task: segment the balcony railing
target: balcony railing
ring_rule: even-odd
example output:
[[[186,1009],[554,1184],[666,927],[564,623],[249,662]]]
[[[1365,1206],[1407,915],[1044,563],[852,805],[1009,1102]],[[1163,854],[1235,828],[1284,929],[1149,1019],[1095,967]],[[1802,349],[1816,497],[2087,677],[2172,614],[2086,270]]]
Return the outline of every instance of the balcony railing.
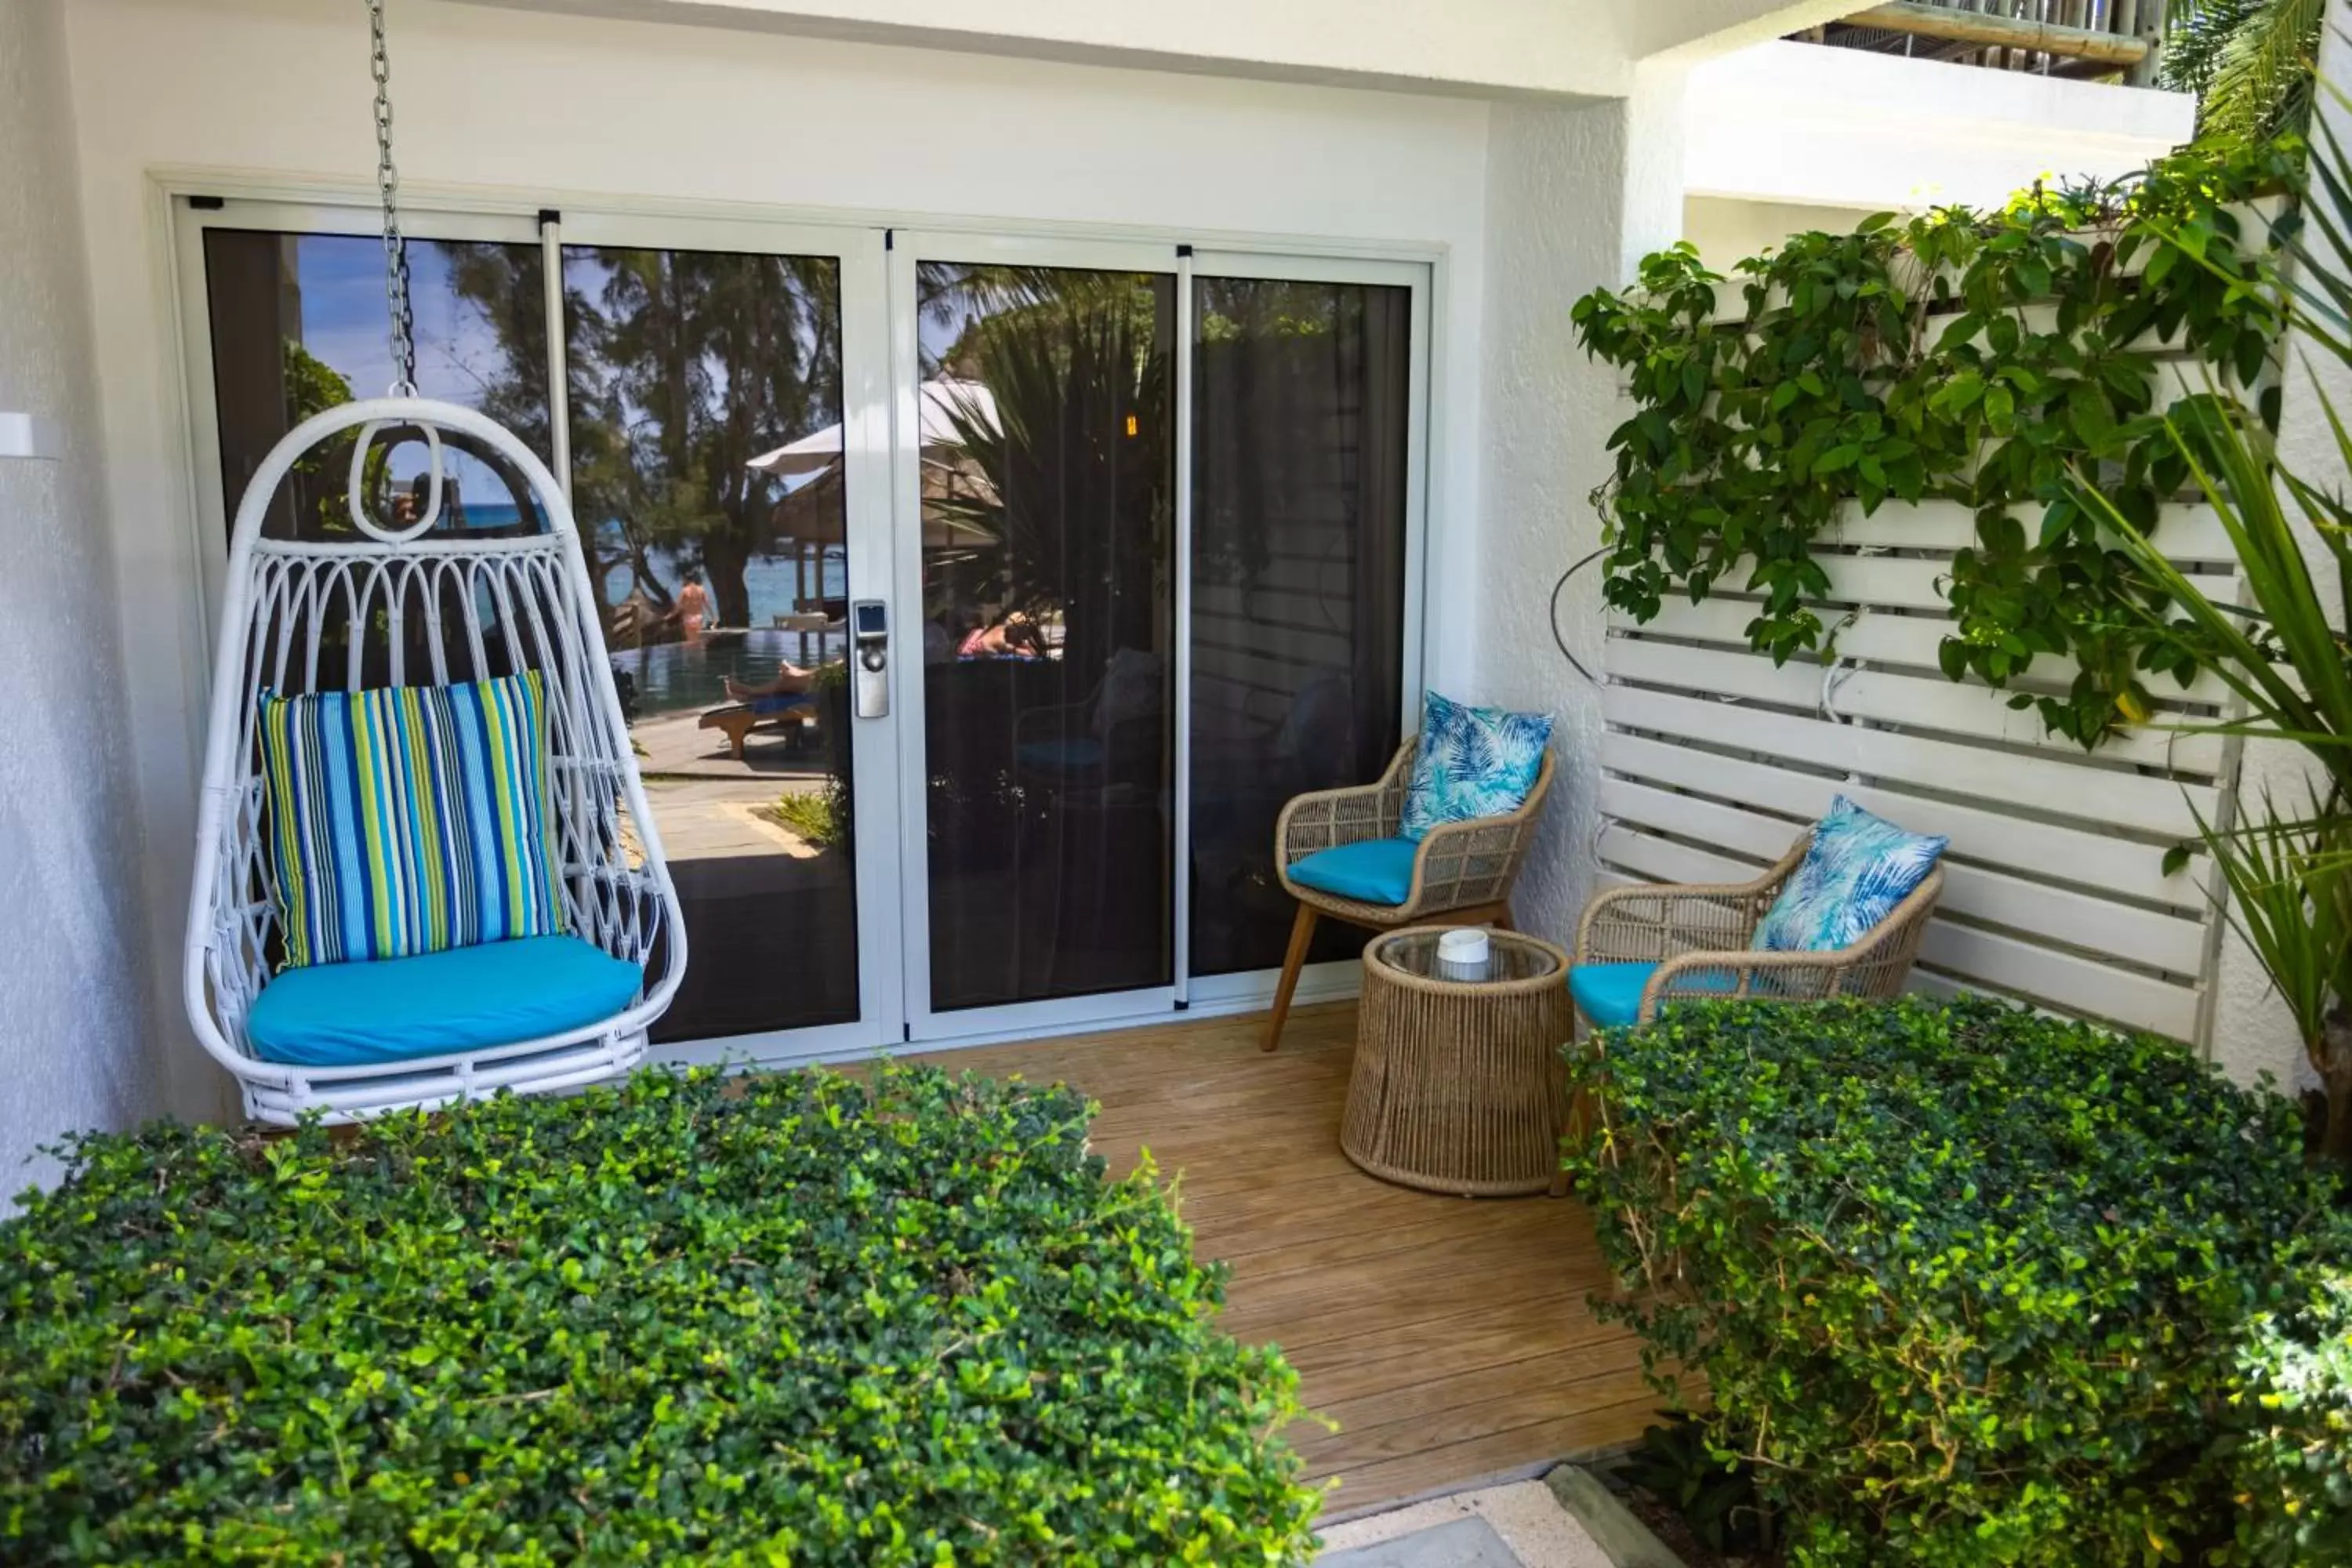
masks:
[[[2153,80],[2165,0],[1896,0],[1856,10],[1843,19],[1795,36],[1801,39],[1837,47],[2062,77],[2146,83]]]

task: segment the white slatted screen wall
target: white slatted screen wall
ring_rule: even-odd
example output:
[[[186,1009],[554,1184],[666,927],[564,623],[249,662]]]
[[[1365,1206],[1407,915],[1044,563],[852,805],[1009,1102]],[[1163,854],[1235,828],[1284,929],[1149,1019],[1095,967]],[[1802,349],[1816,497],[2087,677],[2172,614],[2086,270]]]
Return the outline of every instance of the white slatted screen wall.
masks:
[[[2220,738],[2138,731],[2086,754],[1981,684],[1948,682],[1937,666],[1937,648],[1950,620],[1938,584],[1955,550],[1973,541],[1974,511],[1958,502],[1888,503],[1866,519],[1851,504],[1834,539],[1815,545],[1834,590],[1819,610],[1825,626],[1859,613],[1839,636],[1835,671],[1801,653],[1780,668],[1746,646],[1758,599],[1723,592],[1696,605],[1676,599],[1645,626],[1612,617],[1607,647],[1598,854],[1604,880],[1745,881],[1779,856],[1838,793],[1909,829],[1948,835],[1947,888],[1923,948],[1916,988],[1987,990],[2057,1010],[2193,1040],[2200,1035],[2213,943],[2206,857],[2167,877],[2161,860],[2216,809],[2235,753]],[[2168,506],[2153,536],[2190,572],[2226,578],[2233,569],[2226,536],[2208,507]],[[2210,716],[2226,693],[2210,677],[2184,693],[2166,677],[2148,682],[2168,713]],[[2046,656],[2014,690],[2062,690],[2075,667]],[[2201,374],[2187,357],[2167,356],[2164,375],[2202,388]],[[1742,307],[1737,285],[1723,290],[1734,318]]]

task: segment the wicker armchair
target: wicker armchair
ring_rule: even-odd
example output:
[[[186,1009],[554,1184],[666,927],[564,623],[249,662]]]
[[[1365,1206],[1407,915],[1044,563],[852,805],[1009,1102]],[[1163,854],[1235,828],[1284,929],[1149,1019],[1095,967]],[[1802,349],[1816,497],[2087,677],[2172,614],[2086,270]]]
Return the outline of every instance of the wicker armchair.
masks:
[[[1759,925],[1811,847],[1810,832],[1759,879],[1747,884],[1633,886],[1605,891],[1591,900],[1580,921],[1575,948],[1575,964],[1654,963],[1643,991],[1636,1022],[1648,1024],[1671,999],[1760,995],[1790,1000],[1815,1000],[1836,996],[1887,998],[1898,994],[1908,975],[1944,879],[1940,865],[1868,933],[1848,947],[1832,951],[1756,951],[1748,947]]]
[[[1276,1049],[1318,921],[1324,916],[1377,931],[1435,921],[1512,928],[1508,897],[1529,847],[1555,771],[1554,756],[1547,748],[1537,778],[1518,810],[1505,816],[1440,825],[1421,838],[1414,856],[1410,889],[1404,902],[1394,905],[1357,900],[1300,884],[1290,876],[1290,867],[1311,854],[1352,843],[1399,837],[1418,737],[1403,742],[1380,780],[1370,784],[1307,793],[1293,798],[1283,809],[1276,824],[1276,865],[1284,888],[1299,904],[1263,1049]]]

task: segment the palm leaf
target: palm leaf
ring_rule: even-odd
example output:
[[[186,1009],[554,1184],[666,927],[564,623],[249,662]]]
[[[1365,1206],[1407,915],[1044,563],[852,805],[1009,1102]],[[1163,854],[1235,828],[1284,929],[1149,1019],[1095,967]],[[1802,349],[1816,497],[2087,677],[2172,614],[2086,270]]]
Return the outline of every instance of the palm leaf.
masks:
[[[2252,142],[2304,128],[2309,119],[2311,90],[2326,0],[2270,0],[2247,9],[2221,40],[2200,97],[2200,137]]]

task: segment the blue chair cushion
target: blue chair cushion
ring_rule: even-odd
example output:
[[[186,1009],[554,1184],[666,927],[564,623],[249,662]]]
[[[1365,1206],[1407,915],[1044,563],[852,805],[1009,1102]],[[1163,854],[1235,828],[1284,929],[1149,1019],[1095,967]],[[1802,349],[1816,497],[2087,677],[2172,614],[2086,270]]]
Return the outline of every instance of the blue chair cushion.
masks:
[[[1289,866],[1288,877],[1304,886],[1360,902],[1394,906],[1403,904],[1410,895],[1417,845],[1402,837],[1361,841],[1318,851]]]
[[[1432,691],[1425,695],[1423,721],[1402,815],[1401,836],[1416,843],[1433,827],[1449,823],[1510,815],[1519,809],[1538,780],[1553,726],[1550,716],[1467,706]]]
[[[520,1043],[598,1023],[625,1010],[642,985],[642,970],[574,936],[543,936],[477,945],[401,958],[313,965],[282,972],[264,987],[248,1014],[247,1032],[257,1055],[270,1061],[313,1067],[368,1066]]]
[[[1579,1012],[1595,1027],[1623,1027],[1637,1022],[1643,994],[1658,964],[1643,961],[1573,965],[1569,979],[1572,998]],[[1691,991],[1736,991],[1737,980],[1730,971],[1702,971],[1681,977],[1675,983],[1677,996]]]
[[[1761,951],[1834,951],[1853,945],[1877,926],[1929,876],[1948,842],[1946,837],[1912,834],[1856,805],[1841,795],[1815,828],[1806,854],[1756,930],[1751,946]]]
[[[745,705],[755,714],[764,717],[777,717],[805,709],[814,709],[814,699],[806,693],[777,693],[754,698]]]

